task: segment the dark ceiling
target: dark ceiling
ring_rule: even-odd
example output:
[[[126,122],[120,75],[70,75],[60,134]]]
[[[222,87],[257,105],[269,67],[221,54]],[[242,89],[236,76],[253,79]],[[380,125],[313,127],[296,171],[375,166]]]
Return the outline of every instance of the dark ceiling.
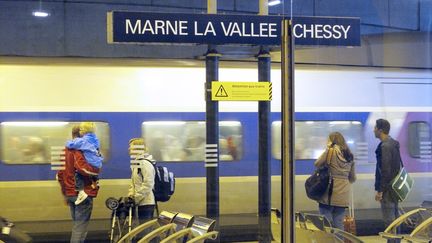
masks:
[[[207,13],[207,0],[43,0],[39,1],[27,0],[0,0],[0,56],[88,57],[119,58],[125,57],[138,58],[178,58],[183,59],[200,58],[208,50],[206,45],[108,45],[106,39],[106,12],[114,10],[119,10],[176,13]],[[278,5],[269,7],[269,15],[320,16],[359,17],[361,21],[362,46],[354,48],[338,48],[309,46],[296,48],[296,62],[377,66],[397,66],[423,68],[432,68],[431,60],[432,52],[431,34],[432,30],[432,0],[313,0],[300,0],[292,2],[284,1]],[[258,0],[218,0],[218,14],[248,14],[255,15],[259,12]],[[259,47],[253,46],[219,46],[218,51],[223,54],[223,59],[250,60],[257,54]],[[36,18],[30,14],[39,8],[49,12],[50,16],[46,18]],[[278,60],[278,47],[272,48],[273,60]],[[409,57],[406,53],[412,53],[416,58]]]

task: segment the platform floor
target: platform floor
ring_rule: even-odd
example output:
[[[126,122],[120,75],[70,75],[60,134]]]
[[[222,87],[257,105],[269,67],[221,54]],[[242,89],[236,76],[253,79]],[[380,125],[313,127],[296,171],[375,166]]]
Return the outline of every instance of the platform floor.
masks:
[[[360,238],[366,243],[386,243],[387,241],[379,236],[360,236],[362,237],[358,237]],[[253,241],[251,242],[240,242],[243,243],[258,243]],[[239,241],[238,243],[240,243]]]
[[[54,236],[54,235],[48,238],[46,237],[48,236],[43,236],[37,237],[33,239],[35,243],[68,243],[69,241],[69,235],[58,235]],[[93,235],[95,234],[89,236],[86,242],[91,243],[105,243],[105,242],[109,243],[108,237],[107,233],[106,235]],[[360,238],[366,243],[386,243],[386,240],[385,240],[378,236],[362,236],[358,238]],[[242,241],[241,243],[257,243],[257,241]],[[235,243],[239,243],[241,242],[233,242]]]

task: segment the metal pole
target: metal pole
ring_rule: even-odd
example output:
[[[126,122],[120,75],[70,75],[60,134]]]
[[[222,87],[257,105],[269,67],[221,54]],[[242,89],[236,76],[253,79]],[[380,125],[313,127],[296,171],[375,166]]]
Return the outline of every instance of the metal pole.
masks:
[[[259,0],[259,15],[268,15],[268,0]]]
[[[210,14],[216,14],[217,12],[217,0],[208,0],[207,3],[208,8],[207,13]]]
[[[271,234],[271,175],[270,152],[270,101],[258,101],[259,121],[259,172],[258,176],[259,204],[258,206],[259,210],[259,236],[258,238],[259,242],[271,242],[272,237]],[[262,47],[258,56],[258,71],[259,81],[263,81],[267,82],[270,81],[271,59],[267,48]]]
[[[258,199],[259,229],[258,242],[271,242],[272,238],[271,231],[271,177],[270,154],[270,128],[269,124],[270,122],[269,118],[270,114],[270,102],[266,101],[258,101],[259,129],[259,161],[258,184],[258,190],[259,192]],[[259,81],[270,82],[271,58],[267,47],[262,46],[258,55],[258,73]],[[268,0],[259,0],[259,15],[268,15]]]
[[[206,85],[205,83],[206,91],[206,152],[205,164],[206,170],[206,216],[216,220],[218,229],[219,217],[219,166],[219,153],[218,149],[219,139],[219,131],[218,102],[211,100],[211,83],[218,80],[219,57],[220,57],[216,50],[216,46],[209,44],[206,56]],[[208,13],[217,13],[217,7],[216,0],[208,0]]]
[[[219,159],[218,142],[219,144],[218,109],[218,102],[211,100],[211,82],[218,80],[219,54],[215,53],[215,49],[210,49],[206,56],[206,156],[205,161],[207,185],[206,183],[207,193],[206,192],[207,203],[207,217],[218,220],[219,216]]]
[[[282,233],[282,243],[291,243],[295,242],[294,200],[294,120],[294,43],[291,29],[292,27],[290,19],[284,19],[282,26],[282,43],[281,47],[282,73]]]

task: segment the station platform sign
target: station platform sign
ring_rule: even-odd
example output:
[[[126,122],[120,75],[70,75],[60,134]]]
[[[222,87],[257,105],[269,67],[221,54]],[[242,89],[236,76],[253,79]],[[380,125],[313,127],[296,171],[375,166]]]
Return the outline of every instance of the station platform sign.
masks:
[[[137,44],[141,43],[216,44],[266,45],[277,46],[281,44],[282,26],[283,17],[279,16],[237,15],[203,14],[165,13],[133,12],[123,11],[112,11],[107,13],[107,43],[124,43]],[[293,33],[296,45],[319,45],[342,46],[360,46],[360,18],[324,17],[292,17]]]

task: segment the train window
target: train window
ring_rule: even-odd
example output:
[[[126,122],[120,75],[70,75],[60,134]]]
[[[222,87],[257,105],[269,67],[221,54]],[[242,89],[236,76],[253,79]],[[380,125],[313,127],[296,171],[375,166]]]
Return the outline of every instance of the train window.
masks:
[[[63,122],[51,121],[47,122],[37,121],[21,121],[17,122],[4,122],[0,123],[0,142],[1,140],[0,157],[1,161],[7,164],[50,164],[50,150],[52,146],[64,146],[65,142],[71,138],[71,130],[74,125],[79,125],[80,122]],[[96,134],[100,141],[101,151],[104,157],[104,161],[109,160],[109,148],[110,144],[109,127],[108,123],[102,122],[95,122],[96,126]]]
[[[408,130],[408,146],[409,152],[411,157],[420,158],[423,156],[429,157],[431,153],[431,148],[430,150],[431,144],[430,127],[427,122],[416,122],[418,121],[409,123]]]
[[[205,127],[205,122],[201,121],[150,121],[148,122],[143,122],[142,127],[143,137],[145,140],[150,152],[157,161],[204,161],[205,155],[205,146],[206,142]],[[220,121],[219,126],[219,157],[221,161],[232,161],[241,159],[242,151],[242,130],[241,123],[237,121]]]
[[[362,124],[357,121],[297,121],[295,124],[295,159],[316,159],[324,151],[327,139],[329,133],[336,131],[341,132],[344,136],[348,145],[354,153],[357,145],[363,145],[362,138]],[[274,158],[281,159],[281,121],[276,121],[272,123],[272,154]]]

